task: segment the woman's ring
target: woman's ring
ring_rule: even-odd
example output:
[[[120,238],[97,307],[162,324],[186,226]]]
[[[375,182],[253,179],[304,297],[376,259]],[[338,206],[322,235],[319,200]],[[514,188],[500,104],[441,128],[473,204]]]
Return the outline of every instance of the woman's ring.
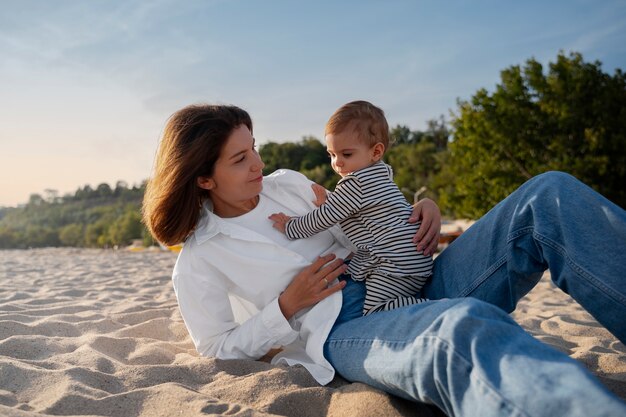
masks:
[[[326,277],[324,277],[323,280],[325,283],[327,287],[329,284],[329,283]]]

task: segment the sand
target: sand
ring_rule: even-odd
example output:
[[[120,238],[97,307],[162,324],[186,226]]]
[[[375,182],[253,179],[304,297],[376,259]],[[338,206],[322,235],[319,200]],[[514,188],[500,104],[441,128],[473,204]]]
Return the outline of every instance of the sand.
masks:
[[[286,368],[253,361],[226,361],[198,357],[178,311],[170,279],[176,255],[171,252],[153,251],[132,252],[127,250],[40,249],[0,252],[0,416],[80,415],[85,416],[193,416],[204,415],[261,416],[275,415],[298,416],[430,416],[441,415],[426,406],[418,406],[358,383],[350,384],[338,377],[328,386],[320,387],[302,367]],[[521,301],[514,318],[533,335],[583,363],[620,397],[626,399],[626,348],[569,297],[553,287],[546,275],[538,287]]]

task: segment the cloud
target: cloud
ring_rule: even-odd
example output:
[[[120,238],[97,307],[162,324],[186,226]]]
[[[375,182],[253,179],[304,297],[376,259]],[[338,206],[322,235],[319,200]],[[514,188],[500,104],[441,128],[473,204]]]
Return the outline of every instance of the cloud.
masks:
[[[626,21],[619,21],[610,25],[602,27],[596,27],[579,35],[570,45],[571,50],[583,53],[587,53],[595,51],[599,49],[604,49],[608,43],[611,45],[612,52],[622,51],[622,52],[626,50],[625,38],[626,32]]]

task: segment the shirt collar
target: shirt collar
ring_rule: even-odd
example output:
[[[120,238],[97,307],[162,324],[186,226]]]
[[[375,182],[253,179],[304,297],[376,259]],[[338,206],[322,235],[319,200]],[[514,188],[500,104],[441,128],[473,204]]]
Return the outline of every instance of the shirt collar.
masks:
[[[211,200],[207,199],[203,204],[201,210],[201,216],[193,235],[198,245],[203,243],[221,233],[239,239],[255,241],[265,241],[272,242],[268,238],[239,225],[228,222],[213,212],[213,205]]]

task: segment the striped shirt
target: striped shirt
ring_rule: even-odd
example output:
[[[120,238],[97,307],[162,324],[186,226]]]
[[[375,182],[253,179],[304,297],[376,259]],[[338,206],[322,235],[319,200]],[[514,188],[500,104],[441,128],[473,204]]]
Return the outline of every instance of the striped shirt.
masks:
[[[303,216],[291,218],[286,225],[285,232],[288,238],[293,239],[306,238],[327,229],[338,222],[347,237],[358,250],[350,262],[348,271],[355,280],[363,280],[373,273],[394,277],[429,277],[432,272],[432,257],[425,256],[417,251],[412,239],[421,223],[407,223],[412,208],[394,182],[392,168],[380,161],[370,166],[352,173],[341,179],[325,203],[315,210]]]

